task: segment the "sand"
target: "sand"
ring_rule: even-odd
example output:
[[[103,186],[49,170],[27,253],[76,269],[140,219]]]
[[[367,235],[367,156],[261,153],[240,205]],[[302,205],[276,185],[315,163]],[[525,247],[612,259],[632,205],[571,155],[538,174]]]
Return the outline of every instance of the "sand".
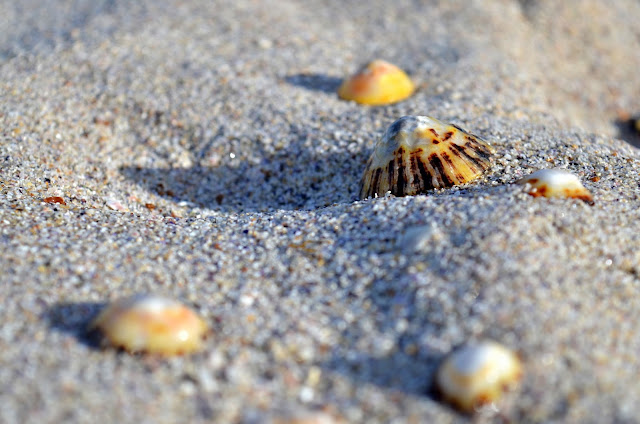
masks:
[[[0,3],[0,399],[0,422],[191,422],[258,423],[302,421],[392,423],[496,421],[577,423],[640,422],[640,359],[640,155],[640,138],[626,122],[640,111],[639,3],[634,0],[565,2],[519,1],[341,2],[317,1],[151,2],[32,0]],[[497,152],[491,172],[469,185],[413,196],[358,200],[359,182],[374,143],[394,120],[405,115],[429,115],[461,126],[491,142]],[[204,316],[213,330],[201,354],[167,359],[104,348],[86,333],[88,324],[109,301],[137,293],[155,293],[182,299]],[[494,407],[500,411],[468,417],[447,406],[434,394],[432,382],[439,362],[458,345],[483,338],[498,341],[521,355],[525,372],[520,388]],[[335,91],[343,78],[374,57],[389,60],[407,71],[420,87],[414,97],[392,106],[368,107],[338,99]],[[533,198],[514,182],[534,170],[561,167],[575,173],[595,197],[593,207],[578,200]]]

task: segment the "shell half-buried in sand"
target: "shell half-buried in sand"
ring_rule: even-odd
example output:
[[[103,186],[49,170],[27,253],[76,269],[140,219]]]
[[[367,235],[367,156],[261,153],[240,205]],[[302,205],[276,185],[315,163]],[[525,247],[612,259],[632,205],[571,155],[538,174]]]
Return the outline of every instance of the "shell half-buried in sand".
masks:
[[[504,392],[514,388],[521,380],[523,372],[520,360],[514,353],[505,347],[493,341],[484,341],[474,344],[469,344],[451,353],[444,361],[439,368],[436,375],[436,387],[445,400],[462,410],[469,413],[482,406],[496,401],[502,396]]]
[[[493,149],[486,141],[465,131],[456,125],[444,123],[428,116],[406,116],[399,119],[390,126],[376,145],[367,165],[361,184],[360,198],[382,196],[388,191],[397,196],[405,196],[424,193],[430,190],[450,187],[466,183],[480,176],[490,167]]]
[[[166,356],[177,355],[195,352],[202,348],[204,337],[208,331],[208,327],[204,320],[192,310],[176,300],[150,295],[139,295],[116,301],[105,309],[91,325],[91,329],[98,329],[104,337],[104,341],[132,353],[142,352]]]
[[[541,169],[523,178],[516,183],[521,184],[528,184],[528,194],[535,197],[573,198],[582,200],[592,205],[594,203],[592,195],[582,184],[577,176],[568,171],[561,169]]]
[[[338,89],[338,94],[340,98],[347,100],[352,100],[358,103],[368,105],[383,105],[398,102],[407,98],[413,93],[415,88],[413,83],[404,71],[392,64],[382,60],[375,60],[362,68],[354,75],[346,79]]]

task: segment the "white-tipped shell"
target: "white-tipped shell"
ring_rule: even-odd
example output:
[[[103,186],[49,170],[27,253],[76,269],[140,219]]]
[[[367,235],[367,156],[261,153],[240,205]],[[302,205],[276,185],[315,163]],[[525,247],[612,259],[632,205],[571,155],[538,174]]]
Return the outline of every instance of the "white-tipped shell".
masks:
[[[101,312],[91,326],[98,329],[109,343],[130,352],[143,352],[168,356],[194,352],[202,348],[202,342],[208,330],[207,324],[193,311],[178,301],[162,297],[146,295],[140,295],[118,300]]]
[[[582,184],[576,175],[562,169],[544,169],[535,172],[518,181],[518,184],[529,184],[530,188],[527,193],[536,197],[576,198],[591,204],[593,203],[593,198],[591,194]]]
[[[480,406],[491,403],[499,399],[504,391],[514,387],[522,377],[522,367],[519,358],[512,352],[498,343],[491,341],[485,341],[480,343],[468,345],[451,353],[442,364],[437,372],[436,380],[438,388],[444,399],[465,412],[472,412]]]

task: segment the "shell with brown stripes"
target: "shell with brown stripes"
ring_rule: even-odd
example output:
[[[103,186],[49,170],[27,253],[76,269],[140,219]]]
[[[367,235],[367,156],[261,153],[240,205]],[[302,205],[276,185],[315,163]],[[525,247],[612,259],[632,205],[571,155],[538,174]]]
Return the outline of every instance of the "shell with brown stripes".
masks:
[[[376,145],[367,166],[361,182],[360,198],[382,196],[388,191],[397,196],[415,195],[433,189],[445,188],[466,183],[480,176],[490,167],[493,148],[485,141],[478,137],[468,133],[454,124],[447,124],[426,116],[406,116],[399,119],[390,126]]]

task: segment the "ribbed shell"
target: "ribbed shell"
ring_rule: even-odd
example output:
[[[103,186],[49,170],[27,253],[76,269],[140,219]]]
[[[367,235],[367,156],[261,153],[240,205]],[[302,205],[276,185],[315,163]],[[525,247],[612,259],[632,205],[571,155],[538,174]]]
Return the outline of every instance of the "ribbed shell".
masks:
[[[388,191],[397,196],[405,196],[423,193],[433,189],[445,188],[466,183],[480,176],[490,167],[493,148],[485,141],[452,124],[446,124],[428,116],[406,116],[399,119],[390,126],[376,145],[367,166],[361,182],[360,198],[382,196]]]

